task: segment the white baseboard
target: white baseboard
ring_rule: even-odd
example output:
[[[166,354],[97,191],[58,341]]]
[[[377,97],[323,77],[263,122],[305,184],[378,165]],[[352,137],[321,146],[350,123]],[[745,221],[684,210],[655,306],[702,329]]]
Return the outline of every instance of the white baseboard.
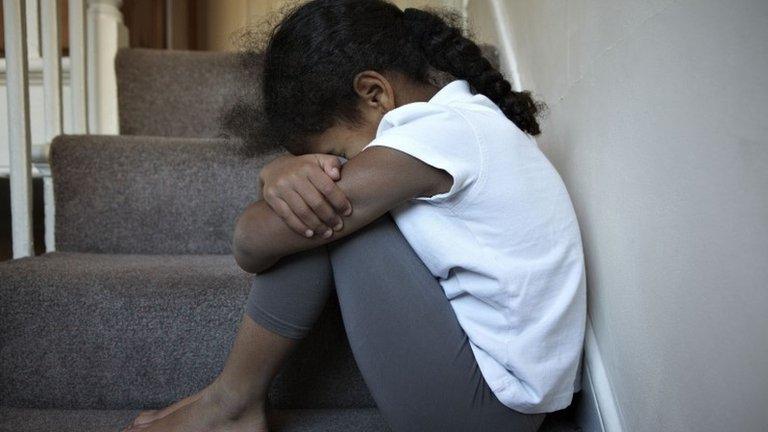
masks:
[[[589,369],[585,366],[582,372],[582,390],[579,399],[577,399],[573,407],[575,424],[580,428],[581,432],[605,432],[594,392],[591,376]]]
[[[586,432],[599,428],[599,432],[623,432],[619,411],[597,343],[590,318],[587,322],[585,345],[582,405],[580,412],[582,427]],[[590,409],[591,405],[595,408]]]

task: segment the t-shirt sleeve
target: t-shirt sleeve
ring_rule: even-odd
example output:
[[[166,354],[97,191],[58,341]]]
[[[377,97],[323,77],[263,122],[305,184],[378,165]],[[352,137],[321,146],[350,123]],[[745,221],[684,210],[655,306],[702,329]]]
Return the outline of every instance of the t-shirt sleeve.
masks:
[[[366,147],[381,146],[392,148],[405,153],[433,167],[444,170],[454,179],[449,191],[429,197],[419,197],[415,199],[436,203],[457,203],[468,194],[472,186],[479,179],[482,167],[482,158],[480,144],[472,126],[463,116],[451,108],[427,103],[412,103],[396,109],[386,114],[382,120],[376,138]]]

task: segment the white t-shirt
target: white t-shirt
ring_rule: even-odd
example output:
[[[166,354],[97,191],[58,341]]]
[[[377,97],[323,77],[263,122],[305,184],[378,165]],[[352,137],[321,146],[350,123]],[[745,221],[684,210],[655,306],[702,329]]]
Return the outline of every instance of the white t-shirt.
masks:
[[[504,405],[524,413],[551,412],[568,406],[579,387],[580,366],[586,314],[584,259],[578,223],[568,194],[559,175],[532,138],[515,126],[490,99],[482,95],[472,95],[467,81],[457,80],[445,86],[428,102],[411,103],[392,110],[383,117],[374,140],[367,146],[386,146],[406,153],[428,164],[446,171],[453,177],[453,185],[447,193],[412,200],[391,212],[397,225],[411,246],[440,283],[469,341],[482,374],[492,391]]]

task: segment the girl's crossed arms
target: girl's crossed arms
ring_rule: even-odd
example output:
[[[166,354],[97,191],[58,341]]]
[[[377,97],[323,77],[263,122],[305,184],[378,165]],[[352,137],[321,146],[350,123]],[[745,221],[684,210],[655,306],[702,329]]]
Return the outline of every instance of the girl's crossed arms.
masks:
[[[453,183],[451,175],[403,152],[388,147],[373,147],[360,151],[375,138],[377,127],[384,114],[395,108],[398,102],[422,101],[436,92],[438,88],[412,83],[395,73],[386,76],[373,71],[359,73],[354,82],[354,88],[360,98],[361,121],[356,124],[341,123],[310,139],[309,148],[317,152],[299,156],[288,155],[278,158],[263,168],[260,176],[264,199],[251,204],[240,216],[236,224],[234,238],[234,255],[240,267],[251,273],[263,272],[285,256],[325,244],[352,233],[412,198],[433,196],[448,191]],[[335,155],[351,157],[343,167]]]

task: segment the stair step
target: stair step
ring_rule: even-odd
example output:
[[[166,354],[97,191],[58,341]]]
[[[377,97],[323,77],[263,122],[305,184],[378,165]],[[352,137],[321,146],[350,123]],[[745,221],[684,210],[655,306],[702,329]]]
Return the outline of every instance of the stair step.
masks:
[[[27,409],[0,407],[0,432],[116,432],[121,430],[138,414],[137,410],[73,410]],[[276,410],[269,413],[271,430],[277,432],[335,432],[346,431],[369,432],[384,432],[389,430],[376,408],[365,409],[318,409],[296,410]]]
[[[244,208],[259,197],[258,176],[260,169],[277,154],[252,157],[243,156],[239,142],[234,140],[84,135],[80,136],[67,135],[56,138],[51,147],[51,161],[56,199],[56,250],[109,253],[163,254],[229,254],[235,220]]]
[[[221,132],[221,116],[239,100],[245,97],[255,100],[258,92],[258,72],[247,75],[238,53],[164,50],[139,49],[120,49],[115,62],[118,91],[118,104],[121,135],[144,135],[174,137],[217,137]]]
[[[78,410],[32,409],[0,407],[0,432],[118,432],[138,414],[139,410]],[[341,432],[345,431],[366,432],[380,432],[391,431],[376,408],[352,408],[348,409],[314,409],[272,410],[268,413],[270,430],[274,432]],[[572,421],[556,414],[547,417],[538,432],[582,432]]]
[[[0,337],[0,405],[33,408],[96,409],[130,409],[165,406],[204,387],[219,373],[231,346],[249,289],[250,276],[239,269],[230,255],[123,255],[56,252],[40,256],[0,263],[0,314],[3,318]],[[330,302],[319,322],[275,381],[270,394],[271,404],[277,408],[331,408],[370,407],[374,405],[356,366],[344,333],[337,303]]]

